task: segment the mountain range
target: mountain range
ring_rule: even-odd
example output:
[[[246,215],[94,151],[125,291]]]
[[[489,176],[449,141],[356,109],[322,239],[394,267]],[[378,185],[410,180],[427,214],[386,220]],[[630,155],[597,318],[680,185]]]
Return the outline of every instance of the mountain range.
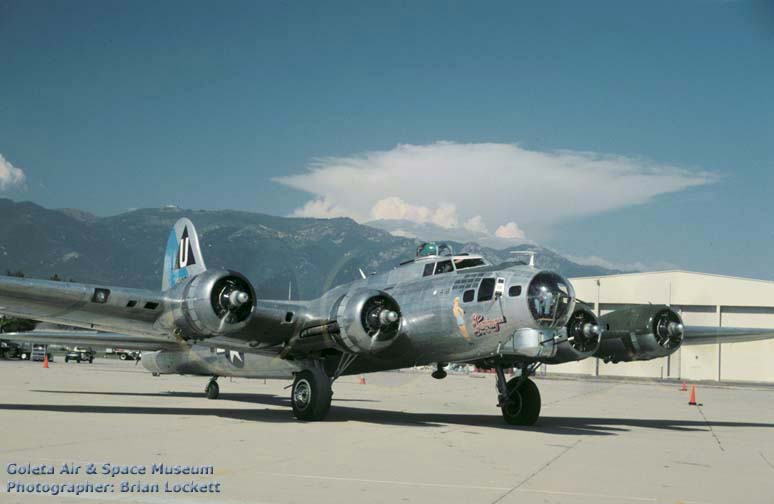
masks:
[[[434,231],[433,236],[397,236],[374,226],[395,227],[388,221],[364,226],[348,218],[321,219],[280,217],[257,213],[227,210],[185,210],[174,207],[140,209],[106,217],[98,217],[78,209],[47,209],[34,203],[0,199],[0,272],[21,271],[28,277],[48,278],[55,274],[66,280],[153,289],[160,288],[163,253],[167,237],[175,221],[182,217],[189,217],[196,226],[207,268],[229,268],[240,272],[250,279],[260,297],[287,299],[289,289],[292,299],[311,299],[331,287],[358,278],[360,269],[368,273],[385,271],[412,257],[421,239],[443,239]],[[446,239],[456,252],[479,253],[494,264],[514,258],[511,252],[535,250],[537,266],[555,270],[566,276],[584,276],[610,274],[619,271],[576,263],[551,250],[532,244],[521,244],[500,248],[485,246],[474,241],[454,241],[461,236],[450,236]]]

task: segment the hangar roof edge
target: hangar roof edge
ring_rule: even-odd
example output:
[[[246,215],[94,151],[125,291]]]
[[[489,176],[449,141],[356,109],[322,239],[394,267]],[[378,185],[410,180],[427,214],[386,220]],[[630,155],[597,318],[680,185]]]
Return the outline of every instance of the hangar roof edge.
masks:
[[[700,272],[681,269],[670,269],[672,270],[649,271],[624,273],[605,275],[598,275],[578,277],[569,277],[570,281],[578,280],[599,279],[605,278],[624,277],[663,274],[667,274],[682,273],[707,277],[712,277],[739,280],[756,282],[770,284],[774,284],[774,280],[769,280],[746,277]]]

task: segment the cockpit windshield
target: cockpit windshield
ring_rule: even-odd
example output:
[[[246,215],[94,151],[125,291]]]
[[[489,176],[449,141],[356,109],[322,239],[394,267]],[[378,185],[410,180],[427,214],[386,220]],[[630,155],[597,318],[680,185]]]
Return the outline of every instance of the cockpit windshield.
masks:
[[[486,264],[484,260],[480,258],[459,258],[454,260],[454,265],[457,270],[479,266],[482,266]]]
[[[436,275],[440,274],[454,271],[451,260],[444,260],[446,261],[441,261],[437,263],[435,270]]]

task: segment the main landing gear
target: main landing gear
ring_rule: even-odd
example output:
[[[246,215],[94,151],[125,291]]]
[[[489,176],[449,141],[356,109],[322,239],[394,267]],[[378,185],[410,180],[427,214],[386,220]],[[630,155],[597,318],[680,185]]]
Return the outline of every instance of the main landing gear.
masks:
[[[320,368],[306,370],[296,373],[292,388],[291,401],[294,416],[299,420],[310,421],[323,420],[328,413],[331,405],[332,395],[331,378]]]
[[[291,395],[291,402],[294,416],[299,420],[306,421],[316,421],[323,420],[327,415],[330,409],[333,394],[332,385],[357,358],[357,354],[342,353],[339,359],[337,367],[332,376],[327,375],[323,360],[312,360],[308,362],[308,368],[295,374]]]
[[[512,425],[529,426],[533,425],[539,418],[541,406],[540,394],[537,386],[529,377],[535,370],[539,364],[521,367],[521,376],[516,376],[506,381],[502,365],[498,364],[495,368],[497,375],[498,405],[506,422]]]

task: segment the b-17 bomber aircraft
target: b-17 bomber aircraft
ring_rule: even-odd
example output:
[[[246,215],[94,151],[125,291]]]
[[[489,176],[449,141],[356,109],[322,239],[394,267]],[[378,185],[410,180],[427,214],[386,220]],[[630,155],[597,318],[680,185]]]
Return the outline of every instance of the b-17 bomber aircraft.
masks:
[[[467,363],[496,371],[498,405],[506,422],[516,425],[533,425],[538,419],[542,402],[536,385],[530,377],[541,364],[555,364],[595,357],[614,362],[645,360],[671,355],[685,342],[742,341],[772,337],[771,330],[684,326],[679,313],[665,305],[632,306],[597,317],[589,306],[577,300],[571,283],[557,273],[536,268],[531,260],[492,265],[477,255],[457,254],[444,244],[430,243],[419,246],[416,257],[385,273],[371,275],[331,289],[315,300],[304,301],[258,300],[249,280],[235,271],[206,269],[194,224],[184,217],[172,228],[166,248],[161,291],[26,279],[0,276],[0,310],[2,314],[79,327],[87,330],[2,334],[3,339],[122,348],[142,350],[142,365],[155,374],[186,374],[211,377],[205,391],[211,400],[219,396],[218,376],[294,379],[290,396],[294,417],[308,421],[324,419],[330,409],[333,383],[339,376],[425,365],[438,365],[433,377],[443,379],[445,363]],[[507,381],[505,369],[520,370]]]

